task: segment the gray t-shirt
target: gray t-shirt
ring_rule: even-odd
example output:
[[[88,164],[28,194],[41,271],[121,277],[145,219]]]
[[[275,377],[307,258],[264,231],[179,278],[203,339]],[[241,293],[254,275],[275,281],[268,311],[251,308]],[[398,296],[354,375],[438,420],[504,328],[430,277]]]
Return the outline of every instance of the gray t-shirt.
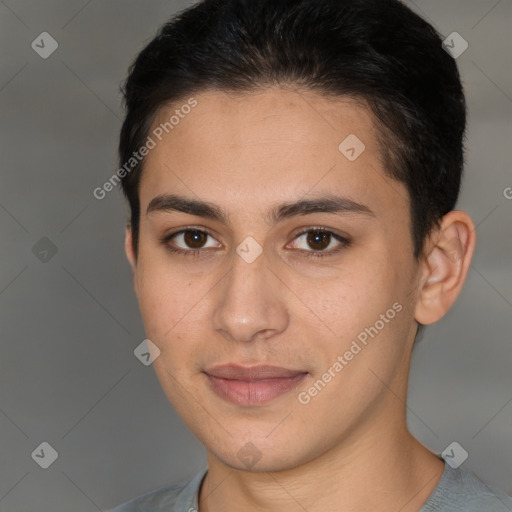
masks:
[[[419,512],[512,512],[512,497],[490,487],[459,468],[455,470],[445,462],[445,469],[439,482]],[[105,512],[198,512],[198,493],[203,479],[208,469],[204,468],[189,481],[161,488],[135,498]]]

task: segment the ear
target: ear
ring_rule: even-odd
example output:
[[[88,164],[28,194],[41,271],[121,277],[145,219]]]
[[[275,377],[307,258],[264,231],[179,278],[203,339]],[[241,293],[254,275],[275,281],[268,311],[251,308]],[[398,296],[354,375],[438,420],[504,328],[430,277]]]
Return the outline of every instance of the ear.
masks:
[[[418,298],[415,309],[415,320],[421,324],[426,325],[434,323],[444,316],[454,303],[462,288],[469,270],[476,243],[475,227],[470,217],[466,212],[454,210],[443,216],[440,227],[428,238],[421,260],[421,274],[418,292]]]
[[[125,236],[125,253],[128,260],[132,269],[132,272],[135,272],[136,268],[136,260],[133,248],[132,231],[130,222],[128,222],[126,227]]]

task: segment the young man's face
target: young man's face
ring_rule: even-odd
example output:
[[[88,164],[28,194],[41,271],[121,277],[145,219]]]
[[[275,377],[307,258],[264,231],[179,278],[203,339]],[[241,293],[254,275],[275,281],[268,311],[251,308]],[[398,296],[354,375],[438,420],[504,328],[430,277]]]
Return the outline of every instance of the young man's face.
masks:
[[[328,100],[308,91],[301,93],[274,88],[240,97],[219,92],[196,94],[197,105],[163,138],[148,154],[140,186],[141,211],[138,262],[134,262],[128,235],[127,251],[135,271],[135,286],[148,338],[162,351],[153,364],[164,391],[188,426],[213,455],[232,468],[277,471],[298,466],[338,447],[353,445],[356,454],[357,440],[376,438],[376,433],[402,425],[410,354],[417,326],[413,319],[420,271],[413,258],[408,194],[405,187],[384,174],[371,115],[361,106],[341,100]],[[218,218],[163,207],[153,199],[171,194],[186,201],[205,202],[219,214]],[[337,211],[312,204],[326,198],[338,201]],[[153,128],[169,119],[181,103],[161,113]],[[262,365],[288,369],[284,371],[247,370]],[[292,206],[310,201],[310,210]],[[228,364],[244,371],[217,369]],[[186,253],[171,252],[171,248],[183,249]]]

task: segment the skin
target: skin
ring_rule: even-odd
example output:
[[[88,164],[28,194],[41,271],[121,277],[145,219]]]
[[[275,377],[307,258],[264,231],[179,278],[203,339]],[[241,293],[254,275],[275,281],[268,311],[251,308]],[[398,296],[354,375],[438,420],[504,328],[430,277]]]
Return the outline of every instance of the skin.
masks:
[[[126,231],[126,253],[133,270],[134,284],[148,338],[162,350],[153,365],[165,393],[189,428],[206,447],[209,470],[200,490],[199,511],[283,511],[368,510],[418,512],[441,477],[445,464],[408,433],[405,410],[411,353],[418,323],[432,324],[449,310],[464,284],[476,241],[474,226],[467,212],[450,211],[429,237],[419,261],[413,258],[408,195],[404,185],[384,175],[372,116],[364,106],[346,98],[328,99],[313,92],[274,87],[241,96],[212,90],[194,96],[199,104],[148,154],[140,186],[141,215],[138,259],[133,253],[130,225]],[[268,364],[309,372],[300,386],[263,406],[249,407],[228,403],[212,391],[203,372],[206,367],[230,363],[245,366]],[[370,208],[374,214],[317,212],[270,223],[265,214],[276,205],[328,195],[345,196]],[[351,345],[352,341],[398,301],[402,308],[307,405],[298,401],[299,392],[308,390]],[[145,212],[153,197],[169,193],[214,204],[226,213],[227,223],[173,210]],[[326,258],[306,257],[317,252],[299,232],[320,227],[349,238],[352,244],[344,247],[333,237],[322,248]],[[179,236],[162,243],[163,236],[190,227],[209,231],[198,256],[174,254],[165,245],[191,250],[190,239]],[[351,133],[365,143],[365,149],[355,161],[349,161],[337,147]],[[252,236],[264,251],[250,264],[235,250],[247,236]],[[244,447],[260,459],[252,466],[236,454]],[[169,118],[175,106],[161,111],[153,126]]]

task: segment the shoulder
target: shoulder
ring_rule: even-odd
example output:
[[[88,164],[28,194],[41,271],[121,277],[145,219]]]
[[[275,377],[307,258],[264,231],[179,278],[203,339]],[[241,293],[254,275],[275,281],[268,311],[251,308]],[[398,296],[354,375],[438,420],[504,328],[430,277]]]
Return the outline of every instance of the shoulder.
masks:
[[[160,488],[134,498],[113,508],[104,512],[158,512],[162,511],[169,512],[188,512],[197,509],[197,498],[200,485],[207,470],[204,468],[193,477],[192,479]]]
[[[512,512],[512,498],[504,493],[487,485],[469,473],[459,468],[455,470],[446,464],[445,470],[441,479],[420,512]]]

